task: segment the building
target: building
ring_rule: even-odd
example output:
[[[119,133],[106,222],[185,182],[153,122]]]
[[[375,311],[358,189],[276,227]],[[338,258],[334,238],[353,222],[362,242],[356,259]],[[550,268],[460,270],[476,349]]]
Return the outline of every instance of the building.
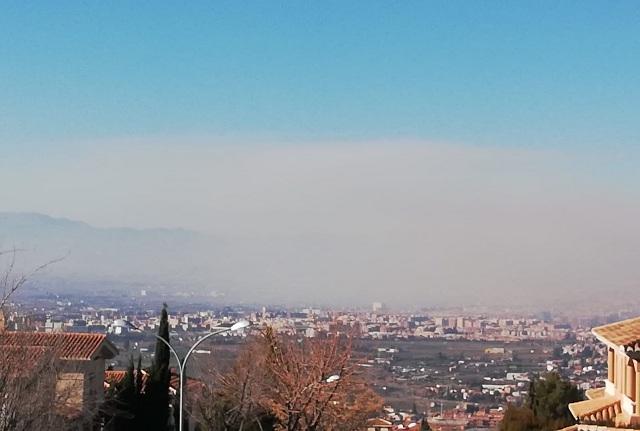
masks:
[[[103,385],[105,373],[105,360],[115,357],[118,353],[117,348],[102,334],[98,334],[59,332],[52,333],[36,332],[22,332],[2,331],[0,335],[0,349],[5,352],[12,351],[17,353],[23,362],[16,364],[15,369],[19,371],[34,366],[40,357],[51,358],[52,366],[45,369],[47,373],[55,375],[55,385],[50,386],[55,393],[52,398],[60,402],[56,407],[60,412],[72,416],[84,415],[90,412],[95,412],[104,399]]]
[[[367,420],[366,427],[365,426],[366,431],[388,431],[393,429],[393,425],[390,421],[380,418],[374,418]]]
[[[604,388],[592,389],[586,392],[587,400],[570,404],[569,408],[578,423],[573,429],[577,431],[630,428],[640,428],[640,317],[630,319],[594,328],[592,332],[596,338],[607,346],[607,377]]]

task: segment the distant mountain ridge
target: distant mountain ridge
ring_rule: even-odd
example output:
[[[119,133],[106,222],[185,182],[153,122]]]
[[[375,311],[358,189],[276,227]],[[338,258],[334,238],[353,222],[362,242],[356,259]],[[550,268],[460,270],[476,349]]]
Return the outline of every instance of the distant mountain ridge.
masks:
[[[345,272],[359,256],[353,243],[336,246],[332,237],[322,236],[251,236],[211,235],[183,229],[158,228],[150,229],[118,228],[98,228],[84,222],[32,213],[0,212],[0,250],[15,247],[21,249],[18,262],[26,270],[57,257],[68,255],[63,261],[54,265],[39,277],[38,285],[48,292],[80,292],[84,294],[116,295],[133,294],[144,288],[148,293],[163,292],[187,296],[216,298],[216,302],[286,303],[337,302],[340,298],[326,293],[325,287],[340,286],[343,295],[351,304],[363,299],[359,294],[348,292],[351,283],[362,283],[359,279],[344,277]],[[0,270],[5,262],[0,259]]]
[[[38,213],[0,212],[0,249],[16,248],[21,250],[18,263],[27,268],[60,256],[69,255],[48,272],[53,276],[75,279],[107,279],[126,282],[147,282],[153,284],[187,284],[200,287],[210,279],[210,269],[209,258],[215,254],[215,240],[210,236],[183,229],[155,228],[151,229],[117,228],[98,228],[81,221],[53,217]]]
[[[100,231],[120,231],[145,233],[156,232],[167,232],[186,233],[194,235],[200,235],[197,232],[181,228],[142,228],[120,227],[96,227],[84,222],[61,217],[54,217],[49,215],[33,212],[4,212],[0,211],[0,226],[26,227],[31,228],[35,226],[50,226],[67,227],[79,229],[88,229]]]

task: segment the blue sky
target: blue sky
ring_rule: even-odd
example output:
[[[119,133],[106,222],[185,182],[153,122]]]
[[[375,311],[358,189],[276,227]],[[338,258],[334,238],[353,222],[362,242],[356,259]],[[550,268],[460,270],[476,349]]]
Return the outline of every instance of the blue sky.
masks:
[[[542,147],[626,152],[638,145],[640,135],[640,6],[634,1],[465,2],[358,1],[294,2],[50,2],[32,3],[4,1],[0,27],[0,142],[9,149],[29,151],[67,142],[98,146],[101,139],[137,137],[230,136],[301,142],[319,140],[357,140],[397,138],[484,145]]]

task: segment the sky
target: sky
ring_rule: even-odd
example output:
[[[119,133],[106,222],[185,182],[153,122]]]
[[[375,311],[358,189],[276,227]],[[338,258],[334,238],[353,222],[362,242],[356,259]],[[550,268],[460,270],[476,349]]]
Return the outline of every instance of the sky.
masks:
[[[594,294],[637,287],[640,245],[637,223],[640,207],[640,7],[635,1],[495,2],[357,2],[82,2],[30,3],[5,1],[0,23],[0,211],[33,211],[85,221],[96,226],[181,227],[255,245],[260,277],[249,269],[231,274],[251,285],[272,276],[271,286],[288,285],[280,294],[287,297],[303,279],[305,295],[322,288],[345,300],[393,300],[389,288],[410,295],[449,295],[449,301],[468,299],[470,292],[492,293],[495,298],[535,291],[550,296],[562,289],[568,299],[585,289]]]

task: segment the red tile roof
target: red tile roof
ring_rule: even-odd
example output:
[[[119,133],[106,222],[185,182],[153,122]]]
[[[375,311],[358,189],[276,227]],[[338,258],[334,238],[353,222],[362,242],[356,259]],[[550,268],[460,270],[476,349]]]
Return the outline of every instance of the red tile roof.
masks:
[[[127,371],[123,370],[107,370],[105,373],[105,389],[109,388],[113,385],[119,385],[124,379]],[[170,390],[177,391],[179,390],[179,375],[173,368],[171,371],[169,386]],[[202,390],[204,383],[199,380],[191,378],[187,378],[187,382],[186,386],[187,390]],[[143,370],[142,372],[143,392],[150,377],[149,373]],[[137,374],[137,370],[133,372]]]
[[[107,389],[113,385],[117,385],[121,383],[124,379],[126,375],[127,371],[125,370],[106,370],[104,380],[105,378],[105,389]],[[142,382],[143,386],[142,390],[144,393],[144,387],[146,386],[149,376],[147,372],[143,370],[142,373]],[[134,378],[137,374],[137,370],[134,370]]]
[[[187,377],[185,386],[188,391],[195,390],[202,390],[205,386],[203,382],[197,379]],[[172,368],[171,371],[169,387],[176,391],[180,390],[179,389],[180,383],[179,375],[176,370]]]
[[[118,352],[116,347],[109,341],[104,334],[72,333],[53,333],[31,332],[8,332],[0,333],[0,346],[44,347],[53,349],[58,357],[67,360],[91,360],[101,356],[107,359],[114,357]]]
[[[126,371],[124,370],[106,370],[105,373],[105,381],[109,384],[117,384],[124,380],[125,374],[126,376]]]
[[[37,373],[50,364],[49,359],[50,359],[46,347],[28,346],[2,346],[0,350],[0,363],[10,364],[6,370],[11,377],[20,376],[35,372]]]

